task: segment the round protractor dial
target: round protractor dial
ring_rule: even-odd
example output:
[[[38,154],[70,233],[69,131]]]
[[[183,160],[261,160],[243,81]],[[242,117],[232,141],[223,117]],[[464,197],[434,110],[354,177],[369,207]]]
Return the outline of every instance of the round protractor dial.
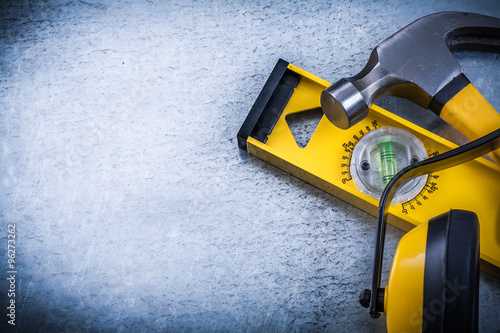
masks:
[[[379,199],[385,187],[394,176],[401,170],[408,166],[428,157],[425,149],[421,141],[410,132],[400,128],[385,126],[371,131],[364,136],[354,148],[352,155],[350,169],[352,178],[357,189],[361,192],[369,195],[374,198]],[[427,175],[412,179],[399,188],[392,202],[393,205],[410,200],[416,196],[423,188],[426,184],[427,180]]]

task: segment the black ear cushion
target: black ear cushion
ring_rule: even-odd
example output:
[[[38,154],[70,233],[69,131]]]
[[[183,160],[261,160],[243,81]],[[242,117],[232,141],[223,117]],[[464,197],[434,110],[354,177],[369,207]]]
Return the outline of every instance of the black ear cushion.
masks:
[[[427,239],[424,278],[424,290],[422,331],[426,333],[443,332],[478,332],[478,302],[479,280],[479,225],[477,215],[472,212],[460,210],[451,210],[451,211],[429,220]]]

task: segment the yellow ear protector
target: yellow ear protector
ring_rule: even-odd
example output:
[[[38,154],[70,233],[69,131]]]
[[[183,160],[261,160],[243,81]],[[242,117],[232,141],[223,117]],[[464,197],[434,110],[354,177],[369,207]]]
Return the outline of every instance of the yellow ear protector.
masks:
[[[387,210],[398,188],[413,178],[455,166],[479,157],[500,147],[500,129],[466,145],[409,166],[397,173],[386,186],[380,200],[378,211],[378,221],[372,281],[372,288],[363,290],[360,296],[361,305],[368,308],[372,318],[380,318],[380,312],[386,312],[388,332],[476,332],[478,316],[479,259],[479,222],[475,213],[461,210],[452,210],[436,217],[412,230],[402,237],[396,250],[386,288],[380,288],[383,250],[387,220]]]

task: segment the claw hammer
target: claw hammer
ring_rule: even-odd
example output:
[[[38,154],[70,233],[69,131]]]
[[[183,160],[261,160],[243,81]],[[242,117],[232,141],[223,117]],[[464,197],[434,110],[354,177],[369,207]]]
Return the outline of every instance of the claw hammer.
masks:
[[[367,116],[370,105],[379,98],[386,96],[395,96],[408,99],[422,107],[430,110],[454,127],[472,141],[478,138],[500,128],[500,115],[470,82],[464,74],[463,70],[450,51],[454,49],[470,49],[500,52],[500,19],[478,14],[462,12],[440,12],[423,17],[410,24],[382,42],[373,50],[366,66],[356,76],[340,79],[321,93],[321,105],[326,117],[336,126],[343,129],[349,128]],[[489,155],[500,166],[500,149]]]

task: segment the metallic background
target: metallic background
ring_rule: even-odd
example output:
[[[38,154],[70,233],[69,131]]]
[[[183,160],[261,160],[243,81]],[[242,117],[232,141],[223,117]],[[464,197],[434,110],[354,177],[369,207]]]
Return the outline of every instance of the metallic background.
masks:
[[[373,321],[357,301],[360,290],[370,285],[375,218],[237,149],[236,134],[278,58],[282,58],[330,82],[356,74],[364,66],[373,46],[422,15],[444,10],[470,11],[500,17],[498,1],[309,1],[134,1],[63,0],[31,1],[18,0],[0,3],[0,238],[0,307],[7,307],[7,224],[17,224],[17,330],[48,332],[141,332],[164,331],[189,332],[384,332],[384,317]],[[470,79],[495,108],[500,109],[499,54],[455,52]],[[500,332],[500,281],[481,272],[480,293],[480,332]],[[395,99],[382,99],[379,104],[459,143],[463,140],[431,113]],[[383,275],[387,277],[392,255],[402,232],[389,227]],[[0,329],[8,328],[3,310]]]

